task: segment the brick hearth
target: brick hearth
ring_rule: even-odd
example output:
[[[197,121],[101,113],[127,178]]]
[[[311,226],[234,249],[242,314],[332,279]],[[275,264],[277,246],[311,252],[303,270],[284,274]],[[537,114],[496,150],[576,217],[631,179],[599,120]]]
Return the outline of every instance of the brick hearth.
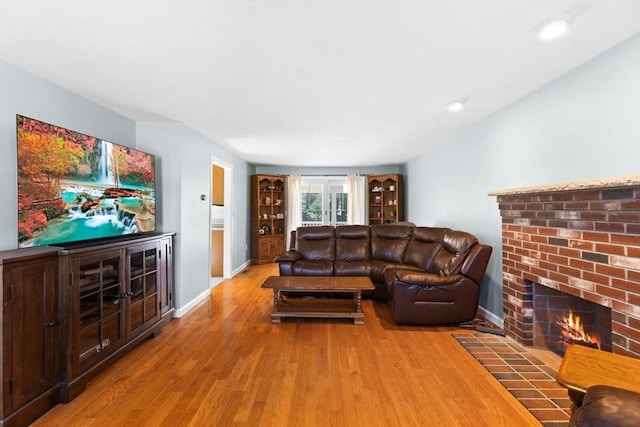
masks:
[[[502,220],[503,294],[504,328],[507,334],[524,345],[533,345],[533,282],[611,308],[612,352],[640,357],[640,175],[610,179],[497,191],[488,194],[497,197]]]

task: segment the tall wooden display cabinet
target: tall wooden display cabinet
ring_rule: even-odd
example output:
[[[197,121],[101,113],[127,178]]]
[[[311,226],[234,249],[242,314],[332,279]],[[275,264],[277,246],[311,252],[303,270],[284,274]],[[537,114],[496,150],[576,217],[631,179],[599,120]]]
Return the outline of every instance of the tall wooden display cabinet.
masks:
[[[253,175],[251,183],[251,258],[253,264],[261,264],[273,262],[276,256],[285,252],[286,213],[286,180],[284,176],[262,175]]]
[[[376,175],[368,177],[368,207],[369,225],[381,224],[404,221],[404,184],[402,175],[394,174]]]

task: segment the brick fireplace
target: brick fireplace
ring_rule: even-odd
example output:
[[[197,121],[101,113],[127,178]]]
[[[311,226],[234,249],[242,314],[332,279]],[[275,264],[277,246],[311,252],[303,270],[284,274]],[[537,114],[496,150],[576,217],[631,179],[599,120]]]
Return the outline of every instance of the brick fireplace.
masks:
[[[640,357],[640,175],[617,178],[496,191],[488,194],[496,197],[502,219],[503,305],[504,327],[506,334],[524,345],[534,345],[534,287],[541,286],[583,299],[611,310],[611,348],[613,352]]]

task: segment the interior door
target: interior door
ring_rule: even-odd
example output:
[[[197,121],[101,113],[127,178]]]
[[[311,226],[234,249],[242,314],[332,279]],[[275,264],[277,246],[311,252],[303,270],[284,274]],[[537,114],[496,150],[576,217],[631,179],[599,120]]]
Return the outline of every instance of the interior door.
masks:
[[[224,168],[214,164],[212,166],[212,182],[211,186],[212,190],[211,223],[211,278],[223,277],[224,252]]]
[[[224,277],[230,277],[231,271],[231,202],[232,167],[212,157],[211,174],[211,185],[210,242],[210,286],[214,286],[221,282]]]

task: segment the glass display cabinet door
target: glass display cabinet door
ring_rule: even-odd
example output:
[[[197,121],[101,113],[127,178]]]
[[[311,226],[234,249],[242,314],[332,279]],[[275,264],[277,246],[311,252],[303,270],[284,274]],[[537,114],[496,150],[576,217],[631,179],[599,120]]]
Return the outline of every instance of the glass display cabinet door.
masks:
[[[142,331],[149,322],[154,322],[158,320],[160,316],[159,275],[159,246],[156,242],[151,244],[132,248],[128,251],[128,271],[130,275],[129,281],[130,287],[129,294],[130,298],[129,303],[129,329],[131,336],[135,336],[138,331]]]
[[[123,338],[122,317],[123,295],[121,291],[122,287],[120,275],[120,257],[115,254],[104,258],[80,259],[76,261],[77,286],[79,301],[78,330],[78,357],[81,370],[89,365],[88,361],[113,346],[117,347]]]

